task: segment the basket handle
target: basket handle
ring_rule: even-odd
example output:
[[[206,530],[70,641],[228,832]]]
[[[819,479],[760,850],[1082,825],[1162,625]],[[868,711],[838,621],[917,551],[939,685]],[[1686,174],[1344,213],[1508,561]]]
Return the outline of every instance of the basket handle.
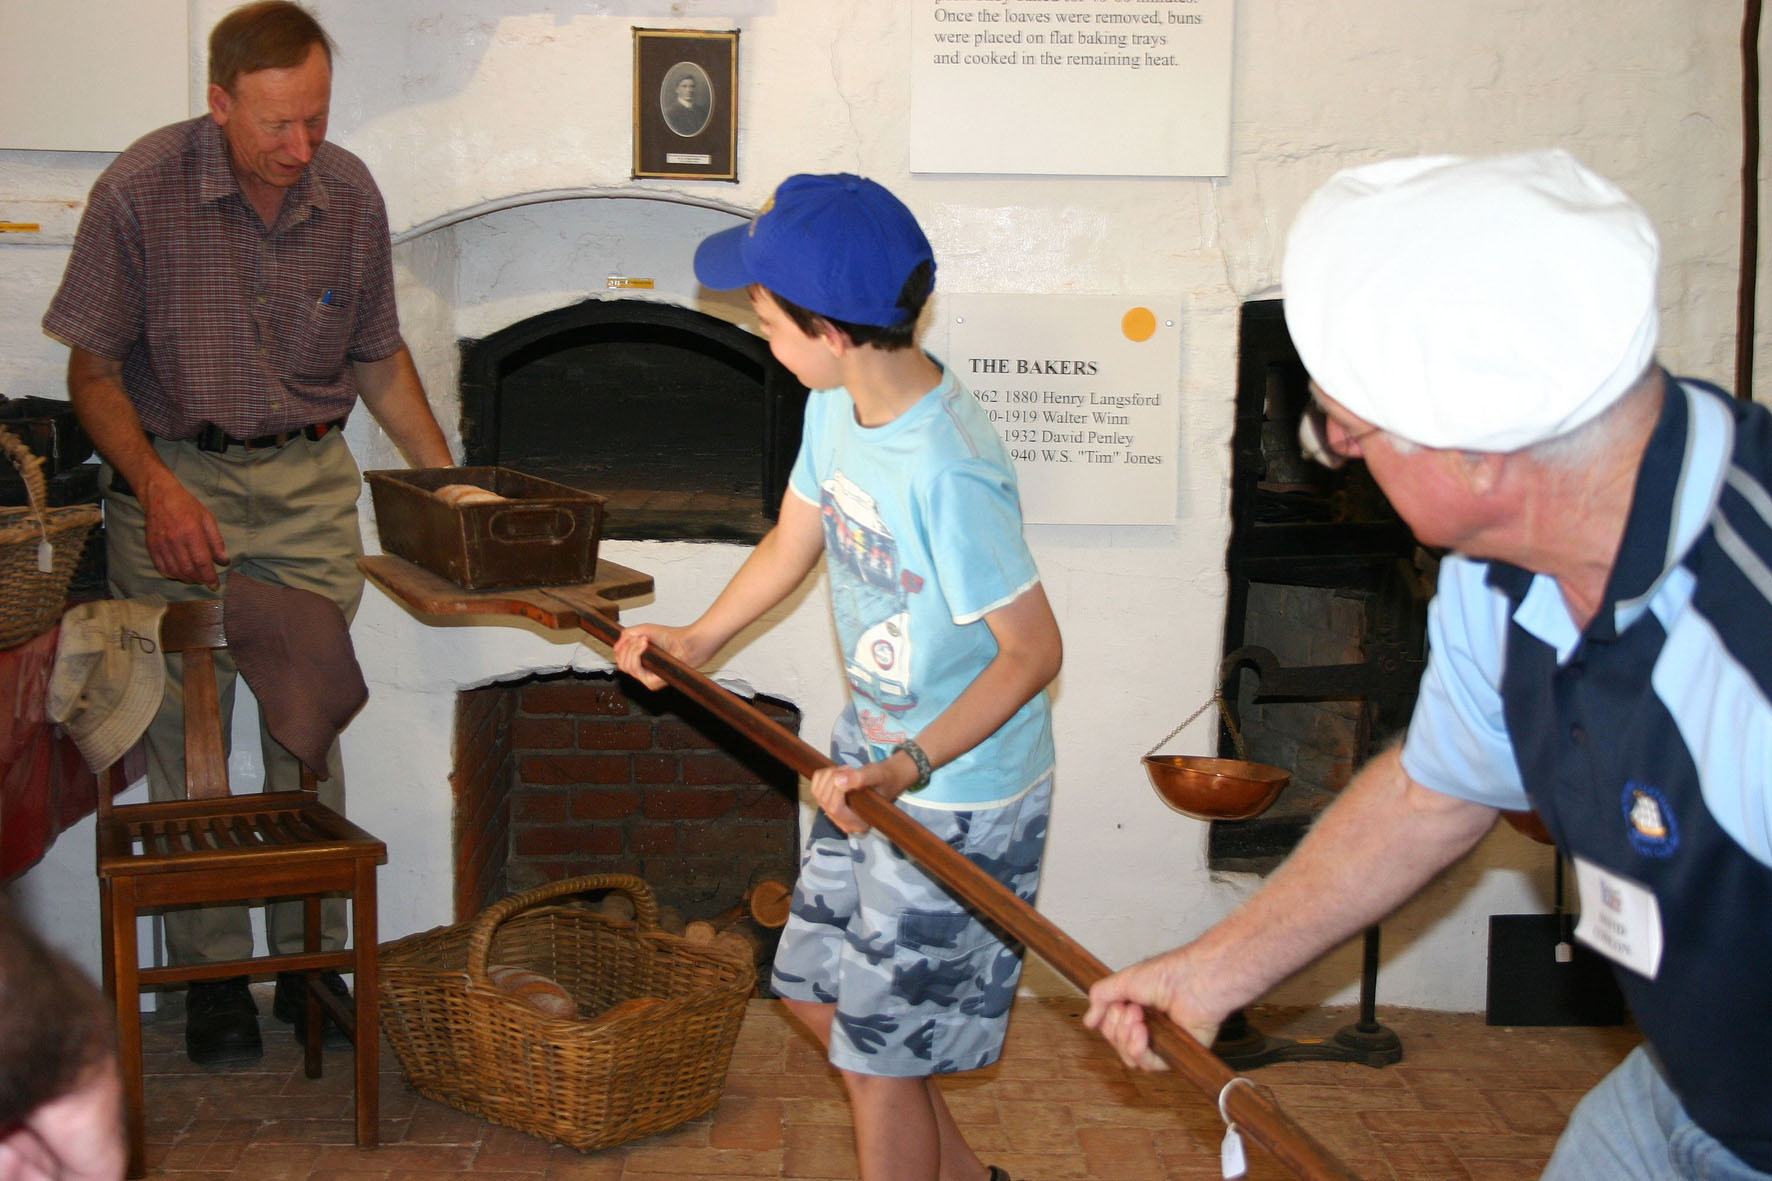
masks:
[[[626,894],[634,902],[637,927],[643,932],[657,928],[657,906],[652,890],[637,876],[621,874],[597,874],[577,877],[544,884],[508,897],[490,906],[477,917],[470,930],[467,952],[467,970],[471,984],[482,987],[492,987],[487,971],[491,942],[498,927],[521,911],[533,908],[558,897],[602,889],[614,889]]]
[[[47,540],[46,523],[44,510],[47,500],[47,489],[42,470],[44,459],[31,451],[29,447],[10,430],[0,426],[0,450],[18,471],[25,484],[30,504],[31,514],[43,536]]]

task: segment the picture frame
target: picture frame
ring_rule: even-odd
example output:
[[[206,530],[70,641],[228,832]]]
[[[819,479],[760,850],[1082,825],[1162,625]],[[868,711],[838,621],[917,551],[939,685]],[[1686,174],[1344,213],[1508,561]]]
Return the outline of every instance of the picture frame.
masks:
[[[713,31],[634,28],[633,178],[701,179],[736,182],[738,30]]]

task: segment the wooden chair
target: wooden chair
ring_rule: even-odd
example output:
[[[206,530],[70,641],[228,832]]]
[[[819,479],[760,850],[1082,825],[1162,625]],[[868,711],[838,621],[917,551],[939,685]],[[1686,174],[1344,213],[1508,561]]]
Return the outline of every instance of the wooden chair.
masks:
[[[301,791],[230,795],[213,651],[225,647],[221,600],[170,604],[162,621],[162,648],[183,655],[187,799],[117,806],[101,791],[96,840],[104,938],[103,983],[115,1006],[130,1146],[130,1177],[142,1176],[145,1167],[140,988],[174,983],[273,972],[307,971],[305,1070],[310,1079],[321,1074],[322,1004],[349,1033],[355,1046],[356,1144],[372,1148],[378,1140],[379,1026],[378,1022],[376,868],[387,861],[385,844],[318,802],[312,774],[303,768]],[[293,896],[305,898],[305,952],[221,962],[143,969],[138,962],[137,915],[143,910],[217,902],[246,902]],[[352,946],[331,952],[320,951],[320,895],[346,893],[352,898]],[[354,1013],[317,982],[323,968],[354,973]]]

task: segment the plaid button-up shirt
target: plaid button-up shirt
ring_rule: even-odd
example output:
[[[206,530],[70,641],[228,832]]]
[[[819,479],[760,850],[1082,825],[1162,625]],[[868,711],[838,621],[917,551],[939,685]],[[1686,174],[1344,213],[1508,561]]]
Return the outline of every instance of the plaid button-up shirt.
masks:
[[[386,359],[402,346],[394,300],[389,231],[382,197],[361,160],[335,145],[322,144],[298,183],[289,189],[275,225],[267,229],[238,187],[220,127],[206,116],[151,132],[119,156],[94,184],[62,283],[42,323],[46,332],[66,343],[123,364],[123,383],[146,431],[169,439],[191,438],[206,421],[241,439],[346,416],[357,398],[350,362]]]

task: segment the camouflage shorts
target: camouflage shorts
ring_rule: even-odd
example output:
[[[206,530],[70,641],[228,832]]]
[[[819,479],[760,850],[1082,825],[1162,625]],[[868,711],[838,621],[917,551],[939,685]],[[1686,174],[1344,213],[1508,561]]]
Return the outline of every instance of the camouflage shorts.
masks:
[[[811,832],[789,918],[774,963],[771,984],[777,996],[836,1005],[828,1057],[837,1067],[870,1075],[913,1077],[978,1069],[999,1058],[1021,969],[1022,946],[1007,943],[876,831],[851,839],[820,811]],[[1034,900],[1047,829],[1052,781],[1050,777],[1008,805],[973,811],[948,811],[900,803],[899,807],[1029,903]]]

